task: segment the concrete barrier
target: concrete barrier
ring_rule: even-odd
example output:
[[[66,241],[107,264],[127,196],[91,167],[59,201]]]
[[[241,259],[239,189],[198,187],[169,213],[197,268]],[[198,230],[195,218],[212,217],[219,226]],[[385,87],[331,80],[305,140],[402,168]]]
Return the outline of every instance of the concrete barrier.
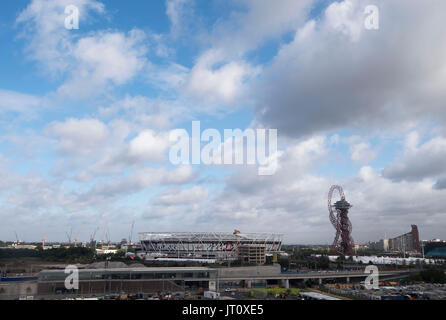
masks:
[[[218,270],[218,276],[221,278],[228,278],[235,277],[233,278],[241,277],[270,276],[280,276],[281,268],[279,264],[276,264],[271,266],[262,266],[242,267],[220,268]]]

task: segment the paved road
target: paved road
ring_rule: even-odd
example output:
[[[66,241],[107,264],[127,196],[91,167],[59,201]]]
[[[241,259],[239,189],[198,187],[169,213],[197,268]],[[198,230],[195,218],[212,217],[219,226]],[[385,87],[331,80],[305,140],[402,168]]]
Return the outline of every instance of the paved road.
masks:
[[[222,281],[229,281],[252,280],[280,280],[303,279],[321,279],[346,278],[365,277],[369,275],[362,271],[344,272],[325,272],[321,272],[299,273],[283,273],[279,275],[263,276],[265,275],[259,276],[255,275],[251,276],[248,275],[244,276],[234,276],[220,277],[219,280]],[[410,272],[409,270],[401,270],[399,271],[382,271],[379,273],[380,277],[385,276],[394,276],[406,274]]]
[[[343,300],[353,300],[342,296],[335,295],[331,293],[329,293],[315,289],[309,288],[305,289],[312,292],[314,292],[329,296]]]

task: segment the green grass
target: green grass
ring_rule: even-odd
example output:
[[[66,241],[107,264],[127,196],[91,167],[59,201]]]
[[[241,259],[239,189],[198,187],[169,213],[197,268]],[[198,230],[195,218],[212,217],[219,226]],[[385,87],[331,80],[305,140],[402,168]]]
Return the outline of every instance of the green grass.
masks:
[[[272,295],[286,293],[297,294],[303,292],[307,292],[307,290],[300,289],[296,288],[284,289],[286,288],[261,288],[257,289],[252,290],[254,291],[261,292],[265,292],[268,294],[274,294]]]

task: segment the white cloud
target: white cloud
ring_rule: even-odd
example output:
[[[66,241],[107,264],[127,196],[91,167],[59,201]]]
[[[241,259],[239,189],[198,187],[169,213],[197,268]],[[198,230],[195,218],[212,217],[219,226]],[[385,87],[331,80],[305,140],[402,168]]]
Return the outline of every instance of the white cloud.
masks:
[[[136,158],[142,161],[162,161],[166,160],[166,151],[170,144],[169,141],[169,136],[166,134],[158,134],[152,130],[144,130],[136,137],[129,143],[129,157]]]
[[[360,14],[361,10],[364,11],[364,7],[359,6],[359,2],[355,1],[349,1],[348,0],[341,2],[335,2],[328,6],[325,12],[325,22],[327,26],[337,32],[347,35],[353,41],[358,41],[360,37],[361,33],[364,29],[364,16]]]
[[[4,136],[0,139],[1,142],[2,138],[12,147],[12,151],[10,155],[20,156],[22,161],[29,160],[33,158],[37,158],[40,154],[44,153],[51,144],[52,140],[49,138],[41,135],[33,130],[25,130],[25,132],[15,133],[11,133]]]
[[[358,162],[364,164],[370,162],[376,158],[377,154],[376,150],[372,150],[371,147],[370,143],[366,142],[360,142],[350,146],[351,159],[356,162]]]
[[[23,121],[31,121],[37,118],[40,114],[48,109],[48,107],[46,99],[38,96],[23,93],[15,91],[6,90],[0,89],[0,126],[5,129]]]
[[[28,40],[27,51],[29,59],[37,61],[42,63],[50,74],[56,74],[63,73],[69,66],[71,62],[71,53],[73,49],[72,34],[65,27],[64,21],[66,17],[65,10],[66,6],[71,5],[75,5],[79,10],[80,23],[87,23],[89,17],[92,12],[104,13],[104,7],[101,2],[94,0],[62,0],[58,1],[36,0],[32,0],[30,4],[20,13],[16,21],[17,24],[24,25],[23,37]]]
[[[167,170],[164,168],[152,168],[148,167],[143,169],[135,170],[131,173],[132,174],[116,177],[107,182],[98,182],[88,192],[81,195],[81,198],[93,205],[97,201],[101,203],[105,201],[117,201],[128,195],[140,192],[158,186],[182,185],[191,181],[195,177],[192,168],[189,166],[183,166],[171,170]]]
[[[57,149],[63,153],[85,155],[89,154],[97,150],[108,137],[109,131],[105,124],[96,119],[76,119],[72,118],[67,120],[64,122],[55,122],[49,125],[46,130],[51,135],[57,139]]]
[[[182,88],[185,84],[187,80],[190,70],[184,66],[174,63],[170,63],[167,65],[155,65],[151,64],[147,73],[147,77],[150,83],[151,84],[166,91],[178,90]]]
[[[312,1],[308,0],[301,1],[285,0],[274,3],[268,0],[247,0],[242,3],[243,10],[233,12],[228,20],[218,21],[206,39],[211,46],[200,55],[191,71],[184,87],[185,92],[197,101],[214,103],[213,109],[219,109],[223,105],[237,107],[236,101],[246,95],[247,82],[257,76],[262,68],[253,66],[244,59],[244,55],[270,39],[277,37],[297,26],[302,20]]]
[[[65,84],[60,87],[58,91],[62,96],[77,97],[86,97],[99,94],[109,85],[120,85],[124,84],[136,76],[143,68],[146,62],[144,55],[147,52],[143,42],[145,36],[143,32],[135,29],[126,34],[117,32],[113,33],[107,32],[99,32],[93,36],[82,38],[78,41],[73,49],[73,57],[75,60],[75,65],[71,73],[71,77]]]
[[[419,143],[420,138],[419,133],[416,131],[411,131],[407,136],[405,140],[405,146],[406,152],[412,152],[410,153],[416,152]]]
[[[185,25],[184,20],[188,17],[192,15],[192,10],[190,6],[191,2],[190,0],[166,0],[166,14],[170,20],[171,26],[171,32],[174,37],[177,37],[179,34],[184,33]]]
[[[5,90],[0,89],[0,113],[11,112],[9,111],[20,113],[35,113],[42,103],[42,100],[38,97],[34,96],[13,91]]]
[[[286,32],[293,30],[299,26],[305,18],[311,7],[314,2],[313,0],[303,0],[299,1],[291,0],[283,0],[279,2],[274,2],[267,0],[245,0],[240,3],[241,10],[232,12],[229,19],[218,21],[209,37],[214,49],[223,51],[225,57],[236,56],[240,56],[256,48],[263,43],[271,39],[279,37]]]
[[[28,43],[26,48],[29,58],[40,63],[44,70],[52,75],[65,80],[56,92],[63,98],[84,98],[101,95],[110,86],[117,86],[122,85],[133,79],[146,63],[145,55],[147,51],[145,44],[145,32],[135,29],[127,33],[107,31],[99,31],[93,32],[86,36],[78,36],[65,28],[65,6],[70,5],[78,6],[81,23],[86,23],[93,12],[104,14],[105,10],[103,3],[93,0],[72,0],[53,1],[33,0],[25,10],[21,12],[16,21],[20,25],[24,26],[23,34]]]
[[[192,69],[187,80],[185,87],[185,91],[190,95],[194,97],[197,101],[202,100],[219,103],[230,104],[243,94],[246,81],[256,75],[260,71],[252,67],[248,64],[241,61],[238,62],[234,61],[228,62],[219,67],[215,67],[215,65],[222,62],[219,52],[209,51],[203,55]]]
[[[364,131],[376,131],[395,130],[422,120],[444,123],[446,119],[443,103],[446,97],[446,65],[444,57],[446,53],[446,43],[438,26],[442,24],[446,3],[440,2],[420,9],[418,1],[409,0],[404,3],[378,0],[373,3],[380,9],[381,22],[379,30],[364,30],[364,8],[371,3],[366,0],[350,0],[331,4],[318,18],[299,28],[293,41],[282,46],[273,63],[265,68],[260,81],[253,86],[252,96],[256,96],[256,119],[266,126],[276,128],[283,134],[298,137],[347,127]]]
[[[138,95],[139,96],[128,96],[111,104],[110,106],[99,108],[99,114],[101,118],[108,119],[115,119],[119,116],[119,122],[127,121],[135,131],[150,128],[159,130],[161,129],[170,128],[179,121],[185,121],[189,118],[187,111],[190,111],[179,102],[174,100],[151,99],[147,97]]]
[[[174,205],[178,205],[199,202],[207,200],[209,193],[209,189],[204,189],[199,186],[195,186],[187,189],[180,190],[176,189],[168,190],[158,195],[152,202],[157,205],[167,205],[165,206]]]
[[[416,132],[412,132],[407,136],[405,144],[406,148],[403,153],[402,157],[398,158],[390,165],[383,170],[383,175],[388,178],[395,180],[401,180],[418,181],[427,178],[437,178],[446,176],[446,163],[445,159],[446,155],[446,138],[442,137],[435,137],[419,146],[418,146],[419,137]]]

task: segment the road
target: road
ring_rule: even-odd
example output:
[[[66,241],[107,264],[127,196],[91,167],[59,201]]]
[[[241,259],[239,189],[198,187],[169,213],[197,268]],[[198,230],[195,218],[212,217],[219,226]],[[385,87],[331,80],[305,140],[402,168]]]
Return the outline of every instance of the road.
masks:
[[[362,271],[349,271],[343,272],[323,271],[318,272],[300,273],[282,273],[279,275],[265,275],[259,276],[255,275],[251,276],[247,275],[239,276],[219,277],[219,281],[230,281],[253,280],[286,280],[303,279],[301,280],[310,279],[325,279],[348,278],[365,278],[370,274],[367,274]],[[400,270],[398,271],[381,271],[379,274],[380,277],[398,276],[406,275],[412,271],[406,270]]]

